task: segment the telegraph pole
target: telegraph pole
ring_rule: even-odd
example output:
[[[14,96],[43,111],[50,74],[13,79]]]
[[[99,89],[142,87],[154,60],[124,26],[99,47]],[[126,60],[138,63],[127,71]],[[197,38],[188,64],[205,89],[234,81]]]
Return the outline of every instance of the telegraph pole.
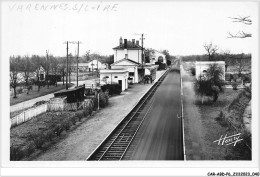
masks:
[[[141,46],[142,45],[141,49],[142,47],[141,54],[142,52],[141,58],[142,62],[142,66],[143,78],[144,76],[144,65],[143,67],[144,63],[144,51],[143,44],[144,40],[143,42],[144,38],[145,40],[144,35],[147,35],[143,33],[141,34],[134,33],[136,34],[134,35],[141,35],[141,44],[142,42]]]
[[[49,85],[48,81],[49,77],[49,65],[48,61],[49,63],[48,56],[48,52],[46,49],[46,61],[47,59],[46,64],[47,64],[46,68],[47,72],[46,73],[48,74],[45,75],[45,79],[47,82],[47,87],[49,90]],[[47,77],[48,77],[48,78],[47,79]]]
[[[77,88],[78,86],[78,65],[79,51],[79,42],[78,40],[78,45],[77,58]]]
[[[78,48],[77,59],[77,87],[78,85],[78,65],[79,51],[79,44],[81,44],[81,42],[79,41],[75,42],[77,41],[66,41],[63,43],[67,44],[67,51],[66,66],[66,90],[68,90],[68,75],[69,71],[68,62],[68,54],[69,56],[68,51],[68,43],[74,44],[78,44]],[[70,74],[69,77],[70,78]],[[69,80],[70,83],[70,79]],[[71,73],[71,70],[70,71]]]
[[[67,42],[67,52],[66,65],[66,90],[68,90],[68,40]]]
[[[144,35],[143,32],[141,36],[142,48],[142,58],[141,56],[142,60],[142,69],[143,71],[144,58],[143,54],[144,56],[143,51],[143,38],[144,40],[143,35]]]

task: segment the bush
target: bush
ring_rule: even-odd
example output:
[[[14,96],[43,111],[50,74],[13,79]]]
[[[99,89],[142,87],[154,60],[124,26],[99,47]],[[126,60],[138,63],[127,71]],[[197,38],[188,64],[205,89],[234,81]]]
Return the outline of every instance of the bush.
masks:
[[[41,149],[41,148],[44,143],[46,138],[44,134],[42,133],[44,132],[39,132],[37,133],[30,133],[28,137],[27,137],[30,142],[31,140],[34,144],[36,149]]]
[[[16,90],[17,94],[21,94],[23,89],[21,88],[19,88]]]
[[[58,136],[60,136],[60,135],[64,129],[63,130],[64,126],[63,128],[62,124],[57,124],[54,129],[54,133]]]
[[[109,84],[107,84],[102,86],[101,85],[101,90],[104,92],[108,90],[109,91],[109,95],[118,94],[120,94],[122,91],[121,85],[117,84],[111,84],[113,85]]]
[[[239,84],[236,82],[232,82],[232,84],[233,90],[237,90],[237,88]]]
[[[52,141],[52,140],[55,136],[55,132],[54,131],[50,129],[51,130],[45,130],[44,134],[46,138],[48,141]]]
[[[102,109],[103,108],[108,105],[108,103],[109,97],[107,92],[100,92],[99,95],[99,105]]]
[[[195,76],[196,74],[196,69],[193,67],[191,67],[190,70],[192,75]]]
[[[76,116],[72,116],[71,119],[72,124],[75,125],[78,120],[79,120],[77,116],[75,115]]]
[[[22,150],[18,147],[12,144],[10,147],[10,160],[12,161],[19,160],[24,157],[24,154]]]
[[[81,120],[84,116],[84,110],[79,110],[81,111],[76,112],[76,116],[77,116],[79,121],[81,121]]]
[[[65,131],[69,130],[72,124],[71,120],[65,120],[62,124],[63,130],[67,130]]]
[[[245,75],[243,80],[244,80],[245,83],[250,83],[251,81],[251,75]]]
[[[39,106],[46,103],[47,103],[47,101],[42,100],[37,102],[32,106],[35,107]]]

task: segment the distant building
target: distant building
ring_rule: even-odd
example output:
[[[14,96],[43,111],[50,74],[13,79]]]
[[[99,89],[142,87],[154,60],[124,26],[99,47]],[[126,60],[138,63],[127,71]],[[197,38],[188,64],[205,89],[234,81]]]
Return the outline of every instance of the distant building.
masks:
[[[102,63],[99,61],[95,59],[95,60],[90,61],[88,64],[88,68],[89,72],[98,70],[102,69],[106,69],[107,67],[107,65]]]
[[[88,72],[89,70],[89,63],[78,63],[78,67],[79,72]],[[77,65],[77,64],[72,64],[71,67],[72,72],[76,72],[77,70],[76,71]]]
[[[119,40],[119,44],[118,46],[113,48],[114,52],[114,62],[116,62],[125,58],[128,59],[129,59],[137,63],[142,63],[142,48],[139,44],[139,40],[135,41],[135,39],[132,39],[132,41],[128,41],[127,39],[124,39],[124,42],[121,36]]]
[[[122,59],[112,64],[111,65],[111,69],[124,69],[128,71],[129,73],[129,82],[134,83],[138,83],[140,81],[140,77],[138,73],[141,73],[137,71],[141,69],[141,64],[129,59],[123,58],[125,59]]]
[[[225,80],[225,62],[223,61],[196,61],[195,65],[196,69],[196,79],[198,79],[202,76],[206,75],[207,71],[211,65],[216,64],[221,67],[224,73],[222,77],[223,80]]]
[[[157,62],[165,63],[165,65],[167,61],[166,60],[166,55],[163,54],[163,53],[156,50],[154,50],[154,52],[151,57],[150,59],[150,63],[153,64],[155,64]]]
[[[128,82],[129,72],[127,70],[121,69],[109,69],[111,70],[106,69],[104,70],[100,70],[100,81],[101,85],[108,84],[113,84],[115,83],[121,85],[123,91],[127,89],[128,89]]]

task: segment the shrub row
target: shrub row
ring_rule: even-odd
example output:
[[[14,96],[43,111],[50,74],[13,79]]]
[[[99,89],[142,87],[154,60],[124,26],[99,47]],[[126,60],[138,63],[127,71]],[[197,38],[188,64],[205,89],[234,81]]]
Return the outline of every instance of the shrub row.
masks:
[[[107,84],[102,86],[101,85],[101,90],[104,92],[108,91],[109,93],[109,95],[118,94],[120,94],[122,92],[122,88],[121,85],[117,84]]]
[[[44,144],[50,142],[55,138],[60,136],[63,131],[68,131],[71,127],[71,126],[76,124],[76,122],[81,121],[82,118],[86,116],[86,114],[84,113],[79,113],[84,111],[82,110],[75,113],[71,116],[67,116],[67,117],[62,113],[57,112],[53,113],[47,113],[42,115],[40,115],[45,117],[46,118],[40,117],[45,120],[43,122],[39,121],[38,120],[38,124],[43,126],[36,126],[37,128],[30,130],[24,135],[22,135],[22,138],[24,138],[26,142],[23,146],[18,146],[14,144],[16,143],[11,144],[10,149],[10,160],[19,160],[33,153],[36,149],[40,149],[44,148]],[[61,114],[59,115],[57,117],[57,114]]]
[[[11,143],[10,150],[10,160],[19,160],[30,155],[37,149],[43,149],[47,147],[46,144],[53,141],[53,139],[59,137],[63,131],[68,131],[71,127],[71,126],[76,124],[76,122],[81,121],[83,117],[88,117],[86,116],[92,115],[93,111],[97,109],[97,105],[98,101],[97,95],[91,99],[87,99],[83,105],[83,109],[76,112],[50,112],[42,114],[29,121],[22,125],[11,130],[19,133],[12,133],[19,138],[24,139],[25,143],[22,145],[18,145],[15,143]],[[107,92],[99,92],[99,101],[100,107],[105,107],[108,103],[108,97],[109,97]]]

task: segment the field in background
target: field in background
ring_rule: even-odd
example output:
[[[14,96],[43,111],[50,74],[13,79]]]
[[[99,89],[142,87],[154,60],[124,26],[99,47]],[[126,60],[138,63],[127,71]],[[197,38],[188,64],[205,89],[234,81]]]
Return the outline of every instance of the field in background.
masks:
[[[19,94],[17,94],[17,98],[13,98],[13,96],[10,96],[10,106],[20,103],[25,101],[30,100],[34,98],[40,97],[48,94],[53,93],[57,91],[59,91],[66,88],[65,85],[58,85],[57,87],[55,86],[49,86],[49,90],[47,87],[48,86],[43,87],[42,86],[40,90],[39,93],[37,89],[35,90],[31,90],[28,95],[26,92]],[[74,84],[69,84],[69,88],[70,87]]]

